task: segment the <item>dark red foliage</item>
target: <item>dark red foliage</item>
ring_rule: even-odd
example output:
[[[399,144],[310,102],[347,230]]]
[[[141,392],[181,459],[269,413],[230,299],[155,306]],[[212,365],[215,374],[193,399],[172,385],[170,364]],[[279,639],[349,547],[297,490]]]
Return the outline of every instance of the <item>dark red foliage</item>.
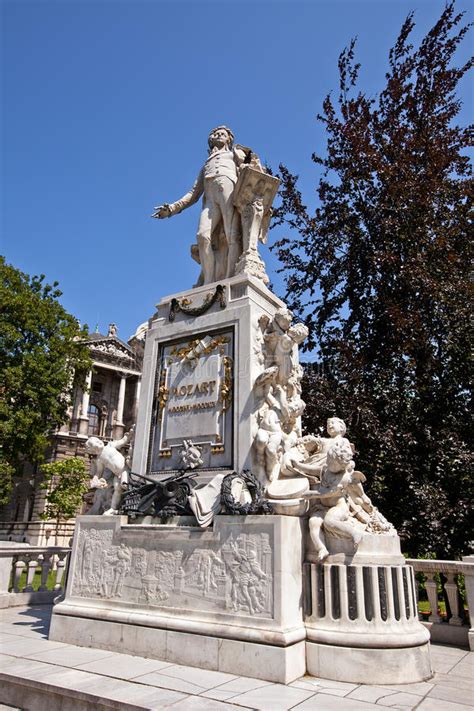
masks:
[[[336,102],[327,95],[319,120],[325,124],[327,135],[326,157],[312,156],[324,171],[318,185],[319,207],[310,215],[297,188],[297,178],[281,165],[282,201],[274,223],[291,227],[290,234],[274,245],[285,273],[288,304],[311,328],[307,348],[317,352],[317,366],[307,368],[305,380],[306,426],[310,430],[322,424],[327,415],[338,414],[348,421],[350,438],[358,445],[357,466],[367,473],[372,496],[404,537],[404,549],[413,554],[433,553],[443,557],[466,553],[473,533],[468,513],[472,482],[469,444],[469,414],[470,216],[472,201],[472,174],[467,152],[473,133],[455,122],[460,109],[457,85],[472,64],[453,66],[454,55],[468,30],[451,2],[417,49],[409,43],[414,24],[409,14],[390,53],[385,88],[375,100],[356,90],[359,65],[354,62],[355,42],[342,52],[339,60],[340,92]]]

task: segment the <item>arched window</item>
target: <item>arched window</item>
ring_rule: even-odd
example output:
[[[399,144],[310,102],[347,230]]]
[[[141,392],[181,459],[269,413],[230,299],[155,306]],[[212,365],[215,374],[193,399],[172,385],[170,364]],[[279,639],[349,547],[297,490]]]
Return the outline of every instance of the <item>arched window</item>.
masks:
[[[88,416],[89,420],[88,427],[88,435],[91,436],[100,434],[100,426],[101,414],[99,409],[95,404],[90,404],[88,410]]]

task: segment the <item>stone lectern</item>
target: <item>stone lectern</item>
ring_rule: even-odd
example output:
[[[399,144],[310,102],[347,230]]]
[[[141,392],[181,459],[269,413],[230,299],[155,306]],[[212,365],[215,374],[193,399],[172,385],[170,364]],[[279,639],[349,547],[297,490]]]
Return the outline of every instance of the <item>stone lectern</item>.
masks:
[[[363,490],[364,473],[357,471],[344,422],[335,416],[327,422],[327,437],[301,432],[302,396],[298,348],[309,332],[267,287],[268,279],[257,246],[265,240],[278,181],[266,173],[252,150],[235,144],[231,130],[220,126],[209,135],[209,155],[192,189],[177,202],[156,207],[155,218],[171,217],[204,196],[197,237],[191,251],[202,270],[195,288],[162,298],[147,328],[142,389],[127,491],[116,515],[82,516],[77,521],[65,599],[54,608],[50,637],[57,640],[287,683],[307,673],[344,681],[388,684],[419,681],[431,675],[428,634],[418,620],[413,572],[404,562],[397,533]]]

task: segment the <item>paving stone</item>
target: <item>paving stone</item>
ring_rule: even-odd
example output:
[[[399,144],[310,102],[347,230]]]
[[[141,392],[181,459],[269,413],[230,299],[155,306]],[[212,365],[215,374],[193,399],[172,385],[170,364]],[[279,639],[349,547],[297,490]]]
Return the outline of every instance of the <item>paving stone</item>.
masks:
[[[18,676],[22,676],[27,672],[32,673],[36,668],[45,671],[50,667],[42,662],[37,662],[19,657],[9,656],[1,654],[0,657],[0,673],[11,674],[15,674]]]
[[[188,694],[198,695],[207,689],[192,683],[184,681],[182,679],[166,676],[162,673],[158,672],[154,672],[140,676],[134,678],[134,682],[141,683],[152,686],[179,691]]]
[[[296,707],[295,706],[293,711],[375,711],[376,708],[374,704],[368,703],[362,701],[346,698],[338,698],[322,692],[316,694]]]
[[[322,686],[320,680],[312,677],[302,677],[294,682],[290,683],[289,686],[302,689],[310,690],[316,693],[317,692],[322,690]]]
[[[474,653],[469,653],[471,654],[467,655],[457,663],[455,665],[450,672],[454,675],[472,678],[474,675]]]
[[[416,683],[387,685],[380,685],[384,688],[391,690],[403,692],[413,694],[420,696],[425,696],[433,687],[435,682],[420,682]]]
[[[191,696],[181,701],[172,705],[169,710],[170,711],[236,711],[238,707],[234,705],[202,698],[202,697]]]
[[[15,639],[21,638],[14,634],[6,633],[1,631],[0,636],[0,648],[3,642],[4,643],[6,644],[10,643]]]
[[[360,700],[371,703],[376,703],[380,699],[394,695],[396,692],[387,689],[383,687],[375,686],[363,685],[352,691],[347,696],[347,698]]]
[[[436,674],[435,680],[435,684],[441,686],[448,687],[463,688],[469,690],[474,691],[474,680],[472,675],[466,678],[465,676],[458,676],[451,674]]]
[[[37,639],[47,639],[47,633],[46,631],[34,629],[29,626],[24,627],[24,626],[19,627],[10,623],[4,623],[0,625],[0,633],[5,633],[13,635],[22,638],[26,637],[30,638],[33,637]]]
[[[207,690],[220,686],[237,678],[235,675],[221,672],[180,665],[169,665],[164,669],[162,673],[167,676],[171,676],[202,687]]]
[[[160,707],[171,705],[186,698],[185,694],[176,691],[137,684],[123,680],[110,678],[105,678],[95,675],[90,674],[88,679],[83,678],[75,680],[71,688],[99,697],[124,703],[131,702],[141,704],[145,702],[149,703],[151,700]],[[45,678],[49,682],[51,677]],[[72,672],[77,670],[68,670]]]
[[[98,660],[105,657],[113,656],[113,653],[109,651],[69,645],[63,645],[62,649],[53,649],[49,651],[27,654],[28,658],[55,664],[66,667],[75,667],[89,662]]]
[[[238,695],[234,692],[221,691],[219,687],[214,688],[216,689],[211,689],[207,691],[201,693],[200,696],[206,698],[224,702]]]
[[[15,640],[8,644],[2,643],[0,646],[0,650],[3,654],[7,653],[11,656],[26,657],[30,657],[37,653],[46,653],[49,651],[57,651],[60,656],[63,648],[67,646],[60,642],[55,642],[46,640],[38,639],[15,638]]]
[[[263,687],[272,685],[272,682],[246,677],[238,677],[233,680],[219,686],[218,689],[221,691],[230,692],[235,695],[245,693],[245,692]]]
[[[78,665],[77,668],[83,670],[110,677],[128,680],[149,673],[163,669],[165,667],[171,666],[169,662],[150,659],[145,659],[131,655],[119,654],[112,654],[112,656],[108,656],[97,660]]]
[[[422,701],[423,697],[409,693],[400,692],[389,696],[383,697],[377,701],[377,704],[385,707],[411,709],[417,708],[418,704]]]
[[[449,673],[458,662],[455,658],[447,658],[439,656],[433,656],[433,654],[431,658],[432,664],[432,668],[434,673]]]
[[[239,705],[249,706],[250,708],[268,711],[285,711],[299,704],[314,695],[314,692],[277,684],[271,684],[271,685],[248,691],[232,698],[232,703]]]
[[[436,685],[425,698],[428,699],[437,699],[467,705],[474,706],[474,695],[472,691],[464,688]]]
[[[433,698],[429,697],[425,697],[418,707],[416,711],[468,711],[469,707],[464,704],[455,703],[444,700],[440,700]]]
[[[343,697],[347,696],[351,692],[360,687],[360,685],[352,683],[322,679],[318,677],[305,676],[290,685],[299,688],[312,689],[316,692],[324,693],[332,696]]]

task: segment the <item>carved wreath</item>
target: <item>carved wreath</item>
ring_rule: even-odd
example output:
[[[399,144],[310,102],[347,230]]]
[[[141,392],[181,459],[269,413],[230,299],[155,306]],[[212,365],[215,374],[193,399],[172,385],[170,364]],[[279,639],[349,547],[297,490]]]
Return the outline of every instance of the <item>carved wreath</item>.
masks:
[[[250,471],[245,470],[240,474],[233,472],[227,475],[223,480],[221,487],[221,503],[226,513],[234,515],[269,514],[274,513],[270,504],[265,498],[262,485]],[[253,501],[243,504],[237,502],[232,494],[232,484],[235,478],[241,478],[245,481]]]

